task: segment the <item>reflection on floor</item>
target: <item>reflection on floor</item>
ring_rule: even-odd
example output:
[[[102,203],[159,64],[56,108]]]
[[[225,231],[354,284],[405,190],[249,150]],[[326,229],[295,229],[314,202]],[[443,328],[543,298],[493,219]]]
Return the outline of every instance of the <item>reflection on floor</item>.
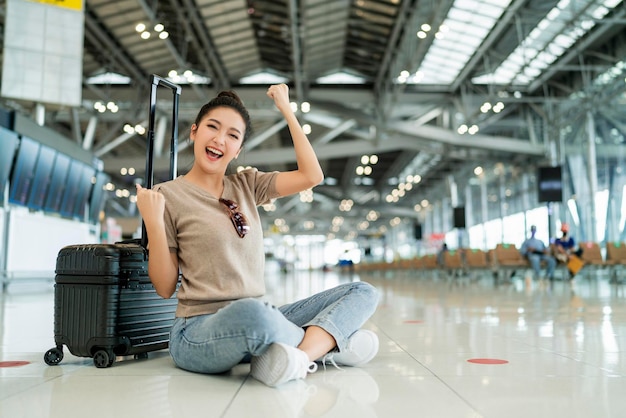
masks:
[[[74,357],[66,351],[61,365],[47,366],[42,359],[45,351],[53,346],[53,288],[51,283],[11,284],[0,300],[0,413],[0,418],[201,417],[456,417],[514,418],[519,417],[625,417],[626,411],[626,285],[610,284],[606,276],[580,277],[574,281],[532,282],[519,279],[500,285],[490,276],[450,278],[413,271],[373,272],[351,275],[338,272],[292,272],[285,274],[270,270],[267,281],[273,303],[280,304],[350,280],[369,281],[381,290],[380,307],[365,327],[378,333],[381,342],[379,355],[363,368],[322,368],[302,381],[290,382],[278,388],[269,388],[248,376],[249,367],[241,364],[226,375],[210,376],[189,373],[176,368],[165,351],[153,353],[146,360],[120,359],[110,368],[95,369],[91,359]]]

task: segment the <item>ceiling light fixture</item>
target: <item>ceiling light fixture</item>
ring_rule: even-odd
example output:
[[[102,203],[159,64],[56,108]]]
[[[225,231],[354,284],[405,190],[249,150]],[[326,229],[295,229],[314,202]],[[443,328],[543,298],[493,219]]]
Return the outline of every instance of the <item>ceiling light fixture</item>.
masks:
[[[95,110],[96,110],[100,113],[104,113],[108,110],[112,113],[117,113],[119,109],[119,108],[114,102],[110,101],[106,103],[106,106],[103,102],[97,101],[96,101],[93,106]]]
[[[135,27],[135,31],[140,34],[141,39],[149,39],[152,34],[147,28],[146,24],[140,21]],[[163,40],[169,38],[169,33],[165,29],[164,25],[161,23],[156,23],[153,29],[159,38]]]
[[[195,73],[189,69],[187,69],[180,72],[177,70],[169,70],[167,79],[178,84],[209,84],[211,80],[207,77],[205,77]]]

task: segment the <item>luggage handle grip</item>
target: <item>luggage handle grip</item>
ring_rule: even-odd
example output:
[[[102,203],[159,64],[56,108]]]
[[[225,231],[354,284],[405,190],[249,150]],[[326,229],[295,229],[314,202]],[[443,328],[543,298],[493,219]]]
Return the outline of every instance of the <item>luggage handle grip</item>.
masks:
[[[153,73],[150,79],[151,84],[150,91],[149,125],[147,135],[146,165],[145,174],[145,187],[151,190],[154,180],[154,145],[156,106],[157,101],[156,98],[158,85],[162,85],[172,90],[173,95],[172,118],[172,125],[170,145],[170,179],[174,179],[177,175],[178,133],[178,115],[179,99],[182,91],[182,87]],[[148,237],[144,222],[142,220],[142,226],[141,245],[145,248],[147,248]]]
[[[151,74],[151,84],[154,85],[158,85],[160,84],[165,86],[173,90],[175,90],[175,94],[176,94],[180,96],[182,90],[181,86],[173,83],[168,80],[161,77],[155,74]]]

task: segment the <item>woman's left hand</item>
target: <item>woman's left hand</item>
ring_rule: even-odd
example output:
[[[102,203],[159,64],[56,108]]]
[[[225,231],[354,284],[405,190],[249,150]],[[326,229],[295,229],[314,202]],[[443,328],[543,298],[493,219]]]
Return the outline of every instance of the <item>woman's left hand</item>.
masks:
[[[267,96],[273,100],[278,109],[282,112],[285,110],[290,108],[289,95],[289,87],[285,84],[277,84],[269,87],[267,91]]]

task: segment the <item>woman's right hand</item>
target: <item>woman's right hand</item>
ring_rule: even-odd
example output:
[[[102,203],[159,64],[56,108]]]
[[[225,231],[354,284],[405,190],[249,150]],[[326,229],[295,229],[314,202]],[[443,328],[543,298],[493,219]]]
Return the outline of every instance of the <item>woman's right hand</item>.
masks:
[[[165,200],[163,195],[153,190],[144,188],[140,185],[136,183],[137,193],[137,206],[145,223],[150,224],[153,222],[159,222],[163,220],[165,205]]]
[[[137,184],[137,206],[141,214],[146,227],[150,252],[150,256],[148,260],[148,273],[157,293],[164,298],[169,298],[175,293],[179,271],[177,254],[170,251],[168,247],[164,221],[165,203],[165,199],[162,194],[151,189],[147,189]]]

